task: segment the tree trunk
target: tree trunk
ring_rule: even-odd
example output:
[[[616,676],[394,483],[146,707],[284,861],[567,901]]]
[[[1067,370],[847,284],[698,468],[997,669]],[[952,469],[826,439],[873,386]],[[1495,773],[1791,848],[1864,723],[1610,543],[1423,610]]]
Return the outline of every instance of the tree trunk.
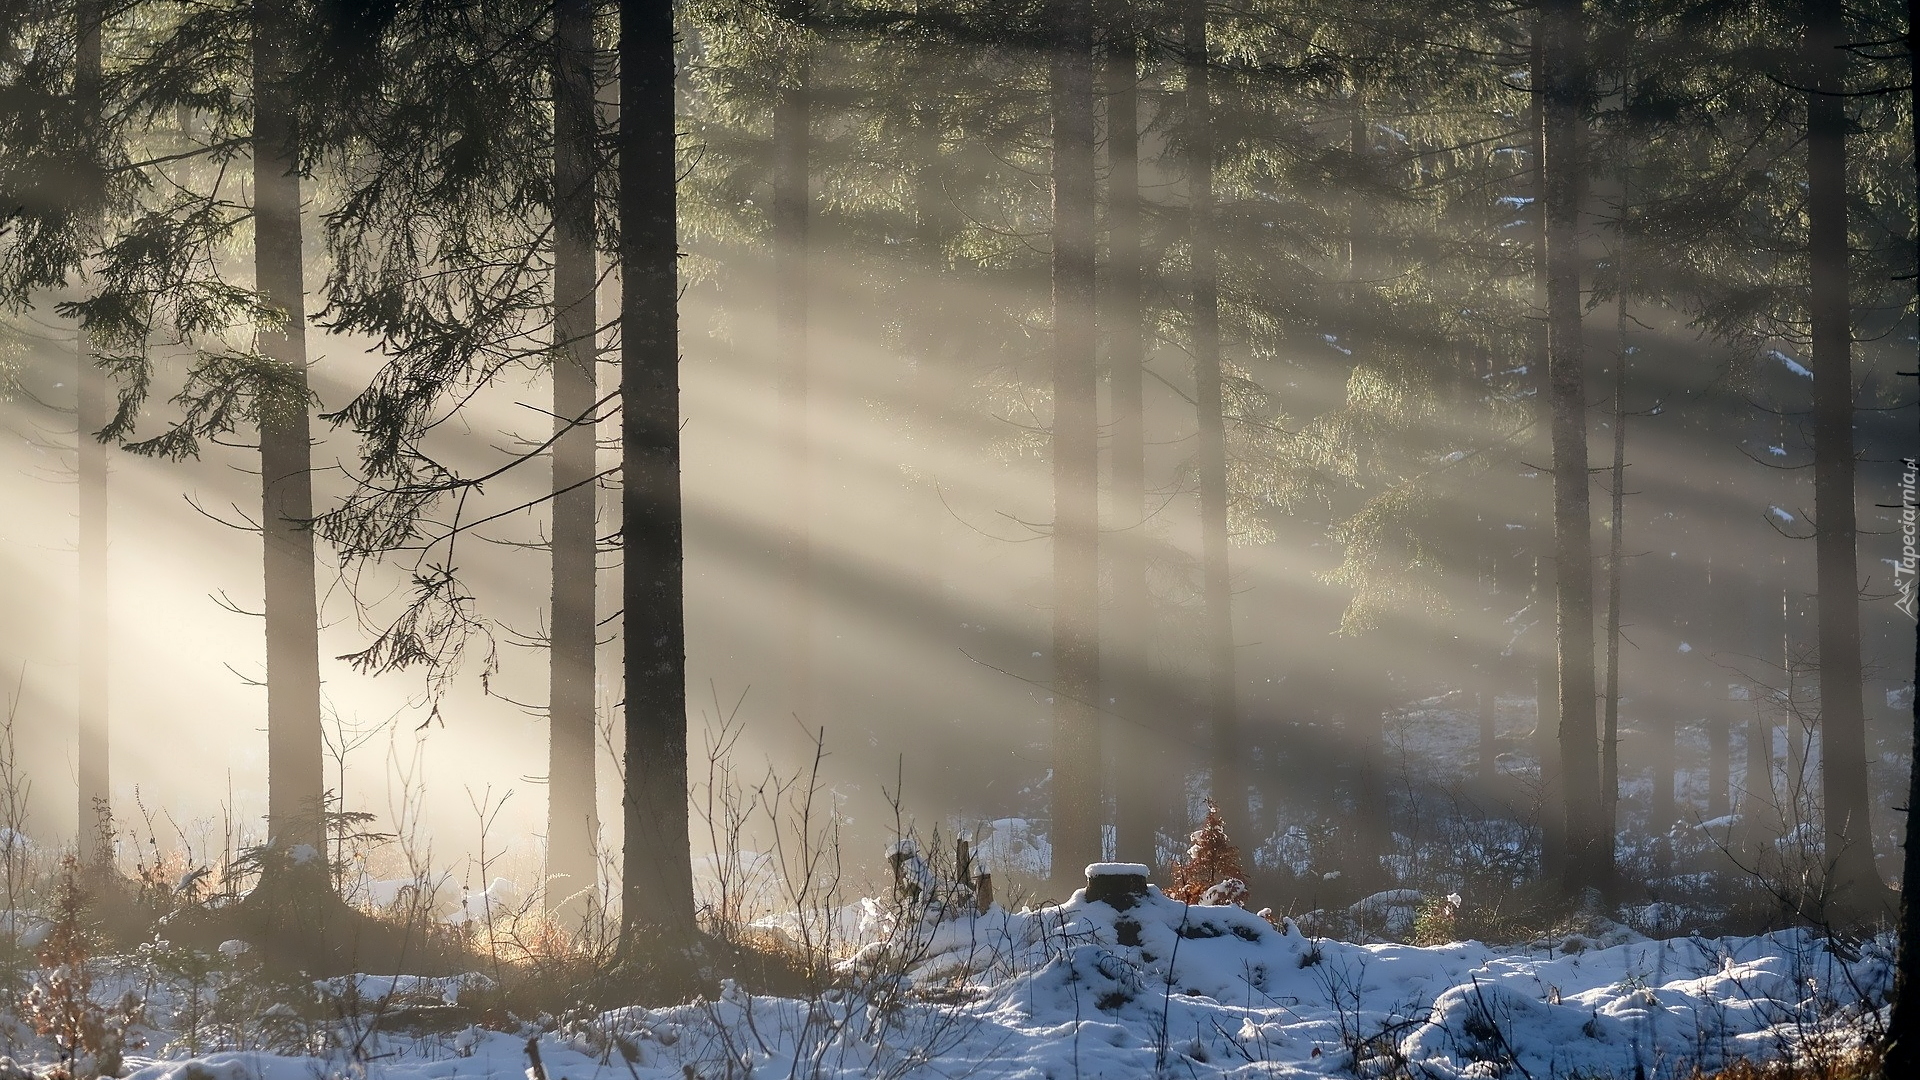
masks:
[[[1789,562],[1784,557],[1781,563],[1783,631],[1780,646],[1787,690],[1785,731],[1787,744],[1785,788],[1786,824],[1789,829],[1813,822],[1810,765],[1815,719],[1810,715],[1809,705],[1804,696],[1808,674],[1803,658],[1796,653],[1793,628],[1796,615],[1801,619],[1803,640],[1806,610],[1795,611],[1795,598]]]
[[[1370,892],[1393,884],[1384,870],[1387,864],[1382,857],[1393,854],[1392,819],[1385,748],[1385,724],[1388,696],[1383,692],[1384,672],[1365,684],[1349,689],[1350,709],[1346,726],[1346,740],[1355,757],[1354,828],[1356,850],[1349,853],[1348,867],[1357,887]]]
[[[1713,697],[1710,683],[1708,702],[1709,711],[1704,720],[1708,746],[1708,770],[1706,814],[1709,819],[1722,818],[1730,812],[1729,790],[1731,781],[1730,745],[1731,735],[1724,702]]]
[[[1744,726],[1746,759],[1743,771],[1742,796],[1736,810],[1741,816],[1741,828],[1737,849],[1749,865],[1758,865],[1755,861],[1765,850],[1767,817],[1772,811],[1771,765],[1772,761],[1772,725],[1755,709],[1748,717]]]
[[[1602,774],[1601,778],[1602,826],[1609,848],[1618,831],[1619,773],[1619,673],[1623,584],[1624,490],[1627,409],[1624,403],[1628,382],[1627,312],[1623,276],[1619,298],[1617,332],[1618,346],[1613,393],[1611,488],[1607,589],[1605,714],[1602,747]]]
[[[1154,866],[1164,766],[1157,760],[1159,728],[1154,722],[1147,691],[1151,611],[1147,580],[1143,319],[1138,144],[1138,42],[1126,0],[1108,0],[1109,39],[1103,71],[1108,112],[1110,269],[1106,279],[1110,314],[1109,381],[1112,418],[1111,455],[1111,503],[1114,528],[1107,546],[1112,593],[1107,681],[1118,744],[1114,770],[1118,856]]]
[[[1555,594],[1551,512],[1536,502],[1532,528],[1534,572],[1531,609],[1537,627],[1531,639],[1536,709],[1534,747],[1539,765],[1538,806],[1542,833],[1541,878],[1558,879],[1565,864],[1566,843],[1560,809],[1560,777],[1562,768],[1555,724],[1558,696],[1555,644],[1546,632]],[[1544,19],[1536,18],[1531,41],[1529,123],[1534,179],[1534,306],[1541,314],[1534,326],[1529,375],[1534,391],[1536,435],[1531,447],[1531,463],[1538,472],[1551,457],[1553,416],[1549,380],[1549,325],[1546,315],[1548,288],[1547,166],[1545,156]]]
[[[1889,1079],[1920,1074],[1920,827],[1915,827],[1916,807],[1920,807],[1920,692],[1913,692],[1910,701],[1912,712],[1909,777],[1899,920],[1899,944],[1896,962],[1893,1002],[1888,1027],[1888,1043],[1882,1063],[1882,1076]],[[1910,57],[1910,135],[1920,147],[1920,0],[1909,0],[1906,42]],[[1912,687],[1920,691],[1920,634],[1916,634]],[[1905,464],[1906,482],[1911,484],[1917,465],[1911,458]],[[1920,180],[1920,154],[1915,157],[1916,180]],[[1903,526],[1912,509],[1903,506]],[[1908,374],[1920,377],[1920,369]]]
[[[1713,622],[1711,634],[1714,661],[1723,656],[1746,657],[1757,655],[1753,631],[1761,622],[1755,618],[1749,585],[1757,577],[1748,573],[1744,562],[1736,558],[1721,558],[1710,562],[1709,587]],[[1709,685],[1709,732],[1718,761],[1711,771],[1717,775],[1718,815],[1738,813],[1741,807],[1736,793],[1745,787],[1746,775],[1735,786],[1732,755],[1736,732],[1744,732],[1741,686],[1729,680],[1732,671],[1715,670]],[[1738,843],[1737,827],[1726,835],[1729,843]]]
[[[1244,826],[1248,807],[1238,726],[1229,562],[1228,494],[1215,249],[1213,238],[1213,141],[1206,0],[1186,0],[1184,26],[1191,245],[1192,343],[1198,437],[1198,474],[1201,530],[1204,618],[1211,727],[1213,792],[1226,821]]]
[[[1669,842],[1670,831],[1678,818],[1676,779],[1677,729],[1670,717],[1657,712],[1647,718],[1651,726],[1649,756],[1652,762],[1651,789],[1649,799],[1649,832],[1654,839],[1654,859],[1656,871],[1663,874],[1671,865]]]
[[[258,349],[279,368],[276,385],[261,398],[259,426],[263,497],[268,710],[269,843],[281,857],[324,873],[324,786],[315,569],[312,518],[311,451],[304,300],[298,133],[290,99],[281,82],[285,68],[282,43],[290,38],[291,7],[285,0],[256,0],[252,44],[255,108],[253,151],[256,286],[265,304],[283,317],[283,324],[259,331]]]
[[[625,702],[625,768],[621,951],[628,959],[640,959],[657,945],[670,954],[691,947],[695,932],[687,806],[687,734],[678,366],[675,75],[673,8],[669,0],[638,0],[620,6],[621,117],[618,130],[621,256],[623,646]]]
[[[1584,182],[1582,110],[1587,80],[1585,27],[1580,0],[1554,0],[1543,13],[1544,194],[1547,229],[1549,355],[1548,379],[1552,413],[1557,630],[1559,669],[1559,731],[1567,853],[1560,880],[1570,892],[1607,883],[1612,865],[1600,827],[1593,645],[1593,585],[1578,233]]]
[[[813,632],[815,619],[811,519],[811,467],[809,351],[809,272],[811,80],[812,56],[804,28],[795,26],[792,31],[798,39],[786,85],[781,88],[774,108],[772,221],[774,253],[777,368],[783,456],[786,539],[784,565],[787,594],[785,642],[789,711],[809,724],[814,716]]]
[[[1851,374],[1844,102],[1845,33],[1839,4],[1807,0],[1806,51],[1816,90],[1808,94],[1808,209],[1811,286],[1814,455],[1822,787],[1827,861],[1832,865],[1828,894],[1843,908],[1863,913],[1886,892],[1875,867],[1869,822],[1854,503],[1854,411]]]
[[[1052,462],[1054,491],[1053,560],[1053,876],[1058,888],[1080,885],[1078,866],[1102,858],[1101,756],[1098,712],[1097,409],[1094,327],[1094,136],[1090,0],[1055,0],[1052,9],[1055,39],[1050,68],[1053,127],[1053,399]]]
[[[1386,786],[1387,772],[1384,739],[1384,715],[1390,699],[1381,689],[1388,673],[1372,671],[1362,674],[1351,660],[1345,664],[1344,696],[1348,699],[1348,742],[1356,761],[1355,814],[1357,845],[1354,872],[1364,888],[1383,885],[1380,856],[1391,853],[1392,817]],[[1349,267],[1347,344],[1356,368],[1362,364],[1385,365],[1377,352],[1380,343],[1368,331],[1379,316],[1372,294],[1372,284],[1382,276],[1370,196],[1357,190],[1348,196]],[[1356,77],[1351,88],[1349,124],[1349,152],[1358,167],[1369,168],[1373,145],[1368,125],[1364,82]],[[1363,655],[1394,656],[1398,651],[1385,642],[1385,631],[1372,631],[1353,644]]]
[[[109,859],[113,847],[103,831],[111,828],[108,697],[110,624],[108,543],[109,517],[107,446],[95,437],[112,416],[106,372],[97,365],[89,334],[83,327],[77,337],[76,445],[78,494],[78,742],[76,760],[78,787],[78,846],[81,863],[90,865]],[[103,6],[96,0],[78,4],[75,95],[83,115],[99,115],[102,65],[101,25]]]
[[[546,908],[574,924],[589,913],[596,898],[598,825],[595,772],[597,732],[595,711],[596,573],[596,431],[592,414],[597,396],[597,326],[594,197],[595,87],[593,73],[593,13],[591,0],[560,0],[556,7],[552,80],[555,90],[554,211],[554,335],[553,358],[555,442],[552,451],[553,515]]]

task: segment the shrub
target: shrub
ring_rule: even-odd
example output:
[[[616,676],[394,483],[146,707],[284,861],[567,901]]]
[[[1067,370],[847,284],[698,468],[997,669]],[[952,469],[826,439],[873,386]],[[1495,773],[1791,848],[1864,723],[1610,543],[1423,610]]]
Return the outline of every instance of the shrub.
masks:
[[[1217,806],[1211,800],[1200,828],[1191,834],[1191,845],[1185,860],[1175,860],[1170,867],[1171,883],[1166,892],[1167,896],[1185,903],[1221,901],[1241,904],[1246,896],[1241,853],[1228,836]],[[1204,900],[1211,889],[1214,896]]]
[[[40,970],[25,1001],[24,1016],[37,1032],[53,1041],[61,1054],[61,1073],[75,1080],[118,1074],[124,1051],[139,1045],[130,1041],[129,1032],[142,1018],[142,1003],[130,992],[110,1010],[92,998],[92,983],[88,965],[98,944],[96,933],[86,920],[87,898],[80,884],[80,867],[76,857],[65,858],[55,890],[50,933],[35,952]]]

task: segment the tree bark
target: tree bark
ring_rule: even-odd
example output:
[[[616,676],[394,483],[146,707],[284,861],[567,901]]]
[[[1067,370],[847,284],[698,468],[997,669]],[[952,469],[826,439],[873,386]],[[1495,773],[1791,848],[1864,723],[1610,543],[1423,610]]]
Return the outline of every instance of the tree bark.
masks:
[[[1814,82],[1808,100],[1808,212],[1812,335],[1814,457],[1822,787],[1827,861],[1831,866],[1828,894],[1842,909],[1865,914],[1886,892],[1875,867],[1869,821],[1854,499],[1854,409],[1851,371],[1844,100],[1845,34],[1840,4],[1808,0],[1805,47]]]
[[[683,529],[680,481],[675,76],[673,8],[669,0],[635,0],[619,8],[621,113],[618,129],[621,294],[622,506],[625,769],[621,952],[635,961],[659,947],[663,956],[692,947],[695,931],[688,828]]]
[[[1893,1002],[1888,1025],[1888,1041],[1882,1064],[1882,1076],[1888,1080],[1920,1073],[1920,827],[1915,826],[1916,808],[1920,808],[1920,692],[1915,692],[1910,699],[1912,717],[1909,776],[1899,919],[1899,944],[1896,960]],[[1906,42],[1910,55],[1909,76],[1910,138],[1920,148],[1920,0],[1909,0]],[[1912,687],[1920,691],[1920,634],[1916,634]],[[1904,467],[1909,475],[1917,471],[1915,463],[1910,459]],[[1920,182],[1920,154],[1915,155],[1916,180]],[[1920,363],[1916,363],[1916,370],[1907,374],[1920,378]]]
[[[596,691],[596,430],[592,414],[597,396],[597,327],[594,187],[595,91],[593,72],[593,13],[591,0],[559,0],[556,7],[552,78],[555,91],[554,210],[554,334],[553,361],[555,442],[552,451],[552,556],[546,909],[572,923],[590,913],[597,883]]]
[[[321,726],[317,604],[312,519],[311,448],[306,354],[298,132],[292,104],[284,87],[284,43],[291,35],[291,8],[286,0],[255,0],[252,45],[254,100],[253,164],[256,286],[265,304],[283,318],[282,324],[260,330],[257,347],[279,368],[277,385],[261,396],[259,428],[262,475],[268,711],[269,844],[292,864],[324,871],[324,752]]]
[[[1627,314],[1623,275],[1622,291],[1618,297],[1617,352],[1613,392],[1611,488],[1607,582],[1605,708],[1602,748],[1601,819],[1609,855],[1618,827],[1619,776],[1619,675],[1624,563],[1624,491],[1627,410],[1625,404],[1628,377]]]
[[[1109,37],[1104,68],[1108,123],[1109,181],[1109,381],[1112,418],[1111,455],[1111,503],[1114,528],[1107,546],[1112,595],[1108,656],[1109,687],[1118,745],[1114,782],[1118,855],[1151,866],[1155,865],[1162,768],[1156,768],[1158,725],[1152,722],[1147,683],[1152,620],[1147,578],[1143,316],[1139,181],[1138,42],[1127,0],[1108,0]]]
[[[1202,557],[1204,619],[1211,726],[1213,792],[1226,821],[1245,825],[1248,808],[1238,721],[1229,557],[1228,494],[1216,262],[1213,234],[1214,195],[1213,184],[1214,155],[1210,90],[1207,0],[1187,0],[1184,6],[1184,27],[1190,215],[1193,368],[1198,429],[1198,471]]]
[[[110,828],[109,693],[111,619],[108,552],[109,512],[107,445],[94,436],[109,423],[112,413],[106,372],[98,366],[89,333],[82,327],[77,336],[76,446],[78,494],[78,741],[76,763],[78,786],[78,846],[81,863],[91,865],[110,858],[111,844],[101,833]],[[76,102],[83,115],[99,116],[102,69],[101,22],[105,14],[99,0],[87,0],[76,6],[77,36],[75,83]]]
[[[1536,706],[1534,746],[1539,765],[1538,803],[1542,835],[1541,878],[1558,879],[1567,860],[1560,787],[1561,763],[1555,723],[1558,695],[1555,645],[1545,632],[1556,589],[1551,509],[1537,502],[1533,522],[1533,585],[1531,609],[1538,629],[1531,650]],[[1534,391],[1536,436],[1530,449],[1535,472],[1547,469],[1552,452],[1553,411],[1549,382],[1548,257],[1545,74],[1544,18],[1537,16],[1531,37],[1529,123],[1534,179],[1534,306],[1541,314],[1534,326],[1529,375]]]
[[[1079,885],[1079,864],[1101,860],[1103,811],[1098,696],[1097,442],[1098,438],[1094,326],[1094,134],[1090,0],[1053,0],[1054,40],[1050,68],[1053,127],[1053,394],[1052,465],[1054,492],[1053,557],[1053,878],[1060,889]]]
[[[774,249],[776,357],[783,452],[785,537],[784,566],[787,594],[785,645],[789,706],[793,715],[805,720],[814,716],[813,628],[815,623],[812,539],[809,337],[809,274],[811,81],[812,56],[804,27],[792,28],[799,40],[786,84],[781,87],[774,109],[772,226]],[[804,12],[805,2],[794,4],[795,22]]]
[[[1543,13],[1544,196],[1547,231],[1549,354],[1548,380],[1552,414],[1557,630],[1559,669],[1559,732],[1567,857],[1560,878],[1570,892],[1607,883],[1611,866],[1601,838],[1595,706],[1592,555],[1580,284],[1579,215],[1585,186],[1582,111],[1588,77],[1584,19],[1579,0],[1552,0]]]

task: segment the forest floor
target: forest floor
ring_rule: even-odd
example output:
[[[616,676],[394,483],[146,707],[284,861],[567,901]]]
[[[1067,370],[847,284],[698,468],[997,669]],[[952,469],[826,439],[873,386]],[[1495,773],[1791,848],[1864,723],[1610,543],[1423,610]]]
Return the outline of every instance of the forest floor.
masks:
[[[1105,1077],[1348,1076],[1458,1080],[1686,1077],[1744,1059],[1825,1064],[1845,1059],[1877,1034],[1890,977],[1890,937],[1845,941],[1798,928],[1755,937],[1651,939],[1597,916],[1588,929],[1529,946],[1354,944],[1306,935],[1289,919],[1275,924],[1235,906],[1187,906],[1152,892],[1125,912],[1078,894],[1065,904],[1018,912],[935,901],[905,915],[868,902],[863,944],[846,956],[821,992],[793,997],[758,995],[729,982],[710,1000],[664,1008],[584,1009],[523,1019],[471,1004],[489,998],[490,977],[361,976],[282,985],[277,995],[247,986],[246,954],[236,944],[198,970],[154,963],[154,954],[95,961],[94,1001],[141,1000],[120,1020],[129,1038],[122,1072],[135,1080],[308,1080],[367,1076],[403,1080],[665,1080],[671,1078],[1007,1077],[1040,1080]],[[27,1071],[43,1075],[61,1059],[57,1045],[22,1022],[34,1005],[30,994],[23,1015],[0,1016],[0,1042]],[[0,1061],[0,1079],[21,1080],[23,1070]]]
[[[1803,927],[1745,934],[1786,920],[1731,918],[1728,880],[1773,895],[1729,868],[1717,846],[1731,819],[1712,819],[1703,795],[1705,742],[1686,732],[1677,787],[1688,818],[1663,831],[1672,868],[1655,880],[1642,819],[1647,774],[1627,769],[1621,858],[1645,863],[1638,903],[1547,911],[1521,886],[1537,855],[1537,831],[1525,823],[1532,702],[1500,702],[1495,782],[1471,789],[1481,749],[1475,715],[1435,699],[1396,717],[1386,733],[1403,827],[1371,876],[1387,888],[1354,902],[1352,841],[1338,820],[1278,801],[1271,835],[1249,847],[1249,863],[1288,876],[1298,917],[1262,917],[1240,907],[1178,904],[1155,891],[1126,911],[1076,895],[1063,904],[1022,903],[1011,883],[1045,880],[1050,856],[1039,819],[1016,816],[962,830],[1012,902],[978,911],[972,895],[914,857],[924,895],[909,903],[800,892],[813,908],[733,927],[733,938],[816,971],[811,992],[741,977],[690,1005],[607,1007],[651,997],[644,986],[620,996],[562,984],[527,995],[528,955],[503,961],[499,946],[532,903],[506,878],[420,912],[481,971],[447,977],[365,975],[318,980],[268,975],[246,942],[168,944],[165,921],[125,940],[148,944],[92,958],[79,990],[71,970],[33,955],[52,925],[25,910],[0,916],[0,1080],[65,1076],[57,1015],[64,993],[85,1050],[77,1074],[96,1066],[136,1080],[729,1080],[879,1078],[1361,1077],[1418,1080],[1685,1080],[1742,1062],[1792,1063],[1800,1077],[1841,1080],[1880,1036],[1891,979],[1891,934],[1834,935]],[[735,878],[759,883],[748,909],[785,894],[768,855],[734,852]],[[386,912],[419,883],[365,880],[347,892],[356,907]],[[734,911],[731,904],[702,877],[709,908]]]

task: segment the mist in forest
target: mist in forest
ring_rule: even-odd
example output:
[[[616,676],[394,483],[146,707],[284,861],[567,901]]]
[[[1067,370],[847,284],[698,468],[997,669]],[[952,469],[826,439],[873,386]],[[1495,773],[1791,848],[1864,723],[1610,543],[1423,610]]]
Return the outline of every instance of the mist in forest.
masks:
[[[1529,13],[1435,4],[1432,35],[1364,5],[1110,5],[1088,17],[1082,46],[1039,47],[1053,23],[972,3],[927,21],[880,5],[696,3],[678,10],[678,420],[692,851],[710,852],[710,779],[816,778],[839,825],[847,874],[880,882],[898,828],[970,838],[1047,896],[1047,869],[1028,849],[1050,836],[1068,776],[1099,851],[1055,839],[1055,857],[1169,864],[1214,798],[1250,859],[1249,884],[1277,909],[1351,902],[1478,829],[1532,853],[1560,827],[1556,466],[1548,368],[1571,354],[1586,451],[1595,709],[1617,702],[1620,861],[1653,872],[1658,838],[1738,814],[1782,835],[1818,818],[1822,741],[1814,383],[1819,363],[1849,363],[1861,694],[1870,843],[1883,879],[1897,881],[1911,731],[1913,618],[1900,592],[1902,460],[1914,456],[1911,119],[1905,93],[1847,97],[1841,234],[1850,254],[1850,359],[1817,358],[1810,304],[1808,108],[1793,59],[1742,54],[1728,40],[1752,32],[1793,54],[1797,29],[1697,24],[1594,4],[1570,112],[1581,142],[1571,197],[1541,178],[1556,86]],[[269,837],[259,434],[241,421],[175,462],[117,446],[166,430],[209,339],[244,349],[274,324],[238,317],[194,342],[154,330],[152,388],[107,458],[103,623],[81,603],[77,390],[87,348],[69,304],[112,285],[96,249],[61,284],[19,288],[9,311],[0,651],[32,837],[56,845],[79,838],[82,686],[105,687],[110,805],[124,859],[153,839],[196,863]],[[426,507],[426,520],[471,522],[453,540],[353,557],[316,543],[323,782],[333,809],[363,813],[472,885],[502,874],[537,889],[548,830],[548,779],[555,403],[552,299],[535,284],[485,354],[487,377],[452,379],[416,442],[466,485]],[[351,421],[330,422],[403,351],[363,326],[340,332],[340,241],[320,224],[382,167],[381,149],[340,136],[299,181],[315,515],[379,485]],[[617,401],[596,429],[594,756],[599,849],[611,881],[622,841],[622,449]],[[138,219],[157,179],[242,205],[252,190],[216,172],[239,120],[181,98],[115,113],[123,160],[152,160],[148,190],[111,199],[110,223]],[[586,334],[600,396],[622,384],[622,268],[610,163],[587,249],[599,328]],[[457,570],[460,617],[423,664],[353,663],[404,611],[425,567]],[[553,93],[539,74],[479,95],[501,101],[499,177],[544,176]],[[107,95],[132,95],[173,9],[140,4],[105,28]],[[608,163],[620,121],[617,56],[603,40],[593,54],[594,131]],[[519,206],[532,236],[496,235],[538,278],[552,268],[550,191]],[[252,224],[238,224],[198,271],[255,289]],[[1859,89],[1901,83],[1904,65],[1856,49],[1838,77]],[[1896,36],[1901,12],[1864,3],[1844,29],[1858,41]],[[1059,171],[1071,108],[1089,136],[1082,187]],[[1094,600],[1092,620],[1060,629],[1063,572]],[[474,38],[535,50],[504,4]],[[1093,671],[1073,692],[1091,721],[1059,721],[1066,666]],[[55,56],[66,39],[45,6],[26,44]],[[1608,691],[1608,589],[1618,577],[1617,690]],[[405,875],[394,847],[367,852],[372,877]],[[451,205],[428,211],[485,231],[491,213]]]

